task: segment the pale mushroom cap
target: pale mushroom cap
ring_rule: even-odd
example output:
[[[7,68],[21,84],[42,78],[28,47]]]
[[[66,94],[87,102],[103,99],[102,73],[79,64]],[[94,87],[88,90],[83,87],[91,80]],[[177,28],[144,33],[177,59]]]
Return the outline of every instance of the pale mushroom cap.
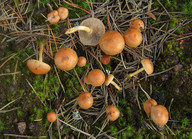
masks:
[[[157,104],[157,102],[153,99],[147,99],[149,100],[145,101],[144,105],[144,109],[147,115],[149,116],[151,113],[151,108],[152,106],[156,106]]]
[[[56,121],[57,117],[56,113],[52,112],[49,112],[47,115],[47,119],[49,122],[53,122]]]
[[[143,39],[142,36],[141,32],[136,29],[132,28],[130,28],[126,30],[124,34],[125,43],[130,47],[135,47],[139,46],[142,42]]]
[[[78,61],[78,57],[76,53],[73,49],[65,47],[66,48],[62,48],[59,50],[58,51],[55,56],[54,60],[57,67],[62,70],[67,71],[73,69],[76,65]]]
[[[57,11],[58,11],[58,15],[59,15],[61,20],[64,20],[68,17],[69,11],[67,8],[63,7],[59,7]]]
[[[50,12],[47,16],[48,20],[50,23],[51,24],[56,24],[60,19],[59,15],[57,10],[54,10]]]
[[[77,101],[79,106],[83,109],[87,109],[91,107],[93,104],[93,99],[92,95],[88,92],[84,92],[80,94]]]
[[[141,62],[142,65],[148,75],[152,74],[154,70],[154,67],[152,62],[148,59],[142,59]]]
[[[108,116],[106,117],[111,121],[116,121],[114,120],[118,119],[119,115],[120,117],[120,112],[116,106],[112,105],[111,105],[106,108],[106,112]]]
[[[85,66],[87,61],[85,57],[81,56],[78,58],[78,63],[76,64],[80,67],[81,67]]]
[[[125,42],[123,37],[119,32],[115,31],[108,31],[100,38],[99,43],[100,47],[103,52],[108,55],[116,55],[122,52],[125,46]]]
[[[47,64],[43,62],[37,60],[31,59],[27,61],[27,66],[31,72],[33,72],[35,74],[40,75],[48,73],[50,71],[51,67]]]
[[[142,30],[140,28],[144,29],[144,22],[142,20],[138,19],[135,19],[131,21],[130,24],[130,28],[134,28],[139,30],[140,31]]]
[[[108,86],[113,80],[114,76],[111,74],[107,77],[106,78],[104,84],[104,85]]]
[[[169,117],[169,114],[166,108],[167,107],[165,107],[161,105],[155,105],[157,106],[152,106],[151,109],[151,117],[153,121],[156,125],[161,126],[165,125],[168,121]]]
[[[105,33],[105,27],[101,20],[100,20],[96,18],[89,18],[87,19],[82,21],[82,24],[81,22],[80,26],[84,26],[89,27],[92,31],[89,33],[85,31],[78,31],[79,33],[79,37],[81,42],[85,45],[92,46],[96,46],[99,42],[100,37]]]
[[[88,76],[88,80],[90,83],[91,84],[94,86],[101,86],[105,81],[105,74],[103,73],[104,72],[99,69],[93,69],[93,70],[89,72]]]

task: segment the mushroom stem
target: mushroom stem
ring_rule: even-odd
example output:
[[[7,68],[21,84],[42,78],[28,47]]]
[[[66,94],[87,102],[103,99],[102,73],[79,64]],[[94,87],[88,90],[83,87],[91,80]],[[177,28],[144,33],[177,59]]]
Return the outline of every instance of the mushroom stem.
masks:
[[[65,34],[70,34],[80,30],[85,31],[89,33],[93,32],[92,31],[89,27],[83,26],[78,26],[71,28],[66,31]]]
[[[44,44],[40,44],[39,47],[40,47],[39,56],[39,61],[42,62],[42,56],[43,52]]]
[[[136,75],[144,70],[145,70],[143,66],[142,68],[141,68],[138,70],[132,73],[127,75],[127,78],[130,78],[134,76],[135,75]]]
[[[123,89],[117,85],[114,81],[111,81],[111,84],[120,91]]]

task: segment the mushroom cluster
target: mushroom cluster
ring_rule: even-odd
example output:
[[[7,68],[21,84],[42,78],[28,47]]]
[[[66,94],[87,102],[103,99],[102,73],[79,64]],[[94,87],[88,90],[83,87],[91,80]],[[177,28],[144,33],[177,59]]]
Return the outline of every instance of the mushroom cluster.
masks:
[[[47,15],[47,19],[50,23],[51,24],[55,24],[59,22],[59,20],[65,20],[68,16],[69,12],[67,8],[63,7],[59,7],[57,10],[53,10]]]
[[[166,108],[167,107],[165,107],[162,105],[158,105],[156,101],[153,99],[147,99],[149,100],[145,101],[144,105],[144,109],[147,115],[150,116],[151,116],[151,117],[153,121],[156,125],[162,127],[160,126],[164,126],[167,123],[169,118],[169,114]]]

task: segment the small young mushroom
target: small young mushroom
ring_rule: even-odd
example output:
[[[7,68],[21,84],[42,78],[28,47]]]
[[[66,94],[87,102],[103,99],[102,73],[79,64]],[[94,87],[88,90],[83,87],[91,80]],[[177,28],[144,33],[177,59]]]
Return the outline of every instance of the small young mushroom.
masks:
[[[119,115],[120,117],[120,112],[117,107],[113,105],[109,105],[106,109],[107,117],[110,121],[116,121],[114,120],[118,119]]]
[[[78,58],[78,63],[76,64],[80,67],[81,67],[85,66],[87,61],[85,57],[81,56]]]
[[[139,29],[130,28],[126,30],[124,34],[125,43],[130,47],[135,47],[139,46],[142,42],[143,38],[142,39],[142,35],[140,31],[137,30]]]
[[[104,72],[99,69],[93,69],[93,70],[89,72],[88,77],[88,82],[94,86],[101,86],[105,81],[105,74],[103,73]]]
[[[159,126],[163,126],[167,123],[169,118],[169,114],[166,108],[167,107],[165,107],[161,105],[155,105],[157,106],[152,106],[151,109],[151,117],[154,123]]]
[[[143,67],[142,68],[138,70],[133,73],[127,75],[127,78],[131,78],[131,77],[136,75],[144,70],[145,70],[148,75],[152,74],[154,69],[153,63],[148,59],[143,59],[142,58],[141,63]]]
[[[56,121],[57,117],[56,113],[54,112],[49,112],[47,115],[47,120],[52,123],[52,122]]]
[[[115,31],[109,31],[105,32],[105,34],[103,34],[99,41],[99,44],[101,49],[105,54],[110,55],[116,55],[122,52],[125,46],[125,42],[123,37],[119,32]]]
[[[147,99],[149,100],[145,101],[144,105],[144,109],[147,115],[150,116],[151,112],[151,108],[152,106],[156,106],[157,104],[157,102],[153,99]]]
[[[113,81],[114,77],[111,73],[108,77],[106,77],[104,84],[104,85],[108,86],[109,84],[113,84],[112,85],[116,87],[114,88],[116,88],[120,91],[123,89],[120,87]]]
[[[76,53],[73,49],[66,47],[65,48],[61,48],[60,51],[59,49],[55,56],[54,60],[57,67],[62,70],[66,71],[70,70],[74,68],[78,62],[78,57]]]
[[[59,14],[57,10],[54,10],[50,12],[47,16],[47,18],[51,25],[52,24],[56,24],[60,19],[60,18]]]
[[[101,20],[100,20],[96,18],[89,18],[85,20],[79,25],[81,26],[78,26],[68,29],[65,34],[70,34],[75,32],[78,31],[80,40],[84,45],[92,46],[96,46],[99,42],[100,37],[105,33],[105,27]]]
[[[58,14],[61,20],[65,20],[68,16],[69,12],[67,8],[63,7],[59,7],[57,11],[58,11]]]
[[[39,56],[39,60],[31,59],[27,61],[27,66],[29,69],[29,70],[35,74],[40,75],[48,73],[50,71],[51,67],[47,64],[42,61],[43,47],[44,49],[45,42],[40,42],[39,47],[40,47]]]
[[[111,59],[112,58],[108,55],[102,55],[101,60],[101,62],[105,65],[109,64],[109,63]]]
[[[143,30],[144,28],[144,22],[142,20],[138,19],[135,19],[131,21],[130,24],[130,28],[134,28],[139,30],[140,32],[142,27]]]
[[[80,94],[77,101],[78,105],[83,109],[89,109],[93,104],[93,99],[92,95],[88,92],[84,92]]]

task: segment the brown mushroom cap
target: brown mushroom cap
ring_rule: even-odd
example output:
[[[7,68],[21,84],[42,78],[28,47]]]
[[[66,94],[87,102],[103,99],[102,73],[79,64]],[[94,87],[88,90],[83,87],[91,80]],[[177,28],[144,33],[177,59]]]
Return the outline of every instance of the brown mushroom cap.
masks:
[[[56,113],[52,112],[49,112],[47,115],[47,119],[49,122],[53,122],[56,121],[57,117]]]
[[[101,58],[101,62],[105,65],[106,65],[110,62],[111,58],[109,55],[103,55]]]
[[[87,109],[91,107],[93,104],[93,99],[92,95],[88,92],[84,92],[80,94],[77,101],[79,106],[83,109]]]
[[[99,69],[93,69],[93,70],[89,72],[88,76],[88,80],[90,83],[91,84],[94,86],[101,86],[105,81],[105,74],[103,73],[104,72]]]
[[[119,32],[115,31],[108,31],[100,38],[99,43],[100,47],[103,52],[108,55],[116,55],[122,52],[125,46],[125,42],[123,37]]]
[[[48,73],[50,71],[51,67],[47,64],[43,62],[37,60],[31,59],[27,61],[27,66],[31,72],[33,72],[35,74],[40,75]]]
[[[145,101],[144,105],[144,109],[147,115],[149,116],[151,113],[151,108],[152,106],[156,106],[157,104],[157,102],[153,99],[147,99],[149,100]]]
[[[167,107],[165,107],[161,105],[155,105],[157,106],[152,106],[151,109],[151,117],[153,121],[156,125],[161,126],[165,125],[168,121],[169,117],[169,114],[166,108]]]
[[[119,115],[120,117],[120,112],[116,106],[112,105],[111,105],[106,108],[106,112],[108,116],[106,117],[111,121],[116,121],[114,120],[118,119]]]
[[[79,36],[80,40],[84,45],[95,46],[99,43],[99,40],[101,36],[105,33],[105,27],[101,20],[100,20],[96,18],[88,18],[88,19],[81,21],[83,22],[79,25],[81,26],[85,26],[91,29],[92,30],[89,34],[88,32],[79,30],[78,33],[79,31]]]
[[[57,67],[62,70],[67,71],[73,69],[76,65],[78,61],[78,57],[76,53],[73,49],[65,47],[66,48],[62,48],[59,50],[58,51],[55,56],[54,60]]]
[[[59,14],[57,10],[54,10],[50,12],[47,16],[48,20],[50,23],[51,24],[56,24],[60,19]]]
[[[57,11],[58,11],[58,14],[61,20],[65,20],[68,16],[69,12],[67,8],[63,7],[59,7]]]
[[[142,20],[138,19],[135,19],[131,21],[130,24],[130,28],[134,28],[139,30],[140,31],[142,30],[140,28],[144,29],[144,22]]]
[[[154,67],[152,62],[148,59],[142,59],[141,62],[142,65],[148,75],[152,74],[154,70]]]
[[[104,85],[108,86],[113,80],[114,76],[111,74],[107,77],[106,78],[104,84]]]
[[[80,67],[81,67],[85,66],[87,61],[85,57],[81,56],[78,58],[78,63],[76,64]]]
[[[142,42],[143,39],[142,36],[141,32],[136,29],[132,28],[130,28],[126,30],[124,34],[125,43],[130,47],[135,47],[139,46]]]

